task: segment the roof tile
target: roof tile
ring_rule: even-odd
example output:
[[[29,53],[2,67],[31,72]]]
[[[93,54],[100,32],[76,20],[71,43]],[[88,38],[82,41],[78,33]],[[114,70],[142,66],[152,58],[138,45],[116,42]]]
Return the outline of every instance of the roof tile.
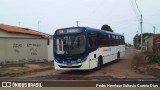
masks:
[[[0,29],[11,33],[18,33],[27,34],[31,35],[40,36],[44,38],[47,38],[49,35],[36,31],[26,28],[18,27],[16,26],[12,26],[8,25],[0,24]]]

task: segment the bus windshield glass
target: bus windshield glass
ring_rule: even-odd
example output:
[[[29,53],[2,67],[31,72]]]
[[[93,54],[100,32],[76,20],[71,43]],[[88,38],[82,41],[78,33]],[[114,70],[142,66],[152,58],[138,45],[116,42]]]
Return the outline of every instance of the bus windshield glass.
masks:
[[[54,52],[56,55],[69,56],[74,56],[83,54],[85,51],[85,42],[86,44],[85,35],[83,34],[75,34],[69,35],[70,34],[66,35],[60,35],[55,38],[54,47]]]

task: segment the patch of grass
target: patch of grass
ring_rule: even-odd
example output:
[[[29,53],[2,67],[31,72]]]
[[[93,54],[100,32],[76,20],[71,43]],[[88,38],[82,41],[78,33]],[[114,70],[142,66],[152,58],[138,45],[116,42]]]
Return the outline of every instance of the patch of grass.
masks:
[[[158,53],[151,53],[147,55],[145,59],[150,63],[160,63],[160,54]]]
[[[154,75],[158,78],[160,78],[160,74],[156,74]]]

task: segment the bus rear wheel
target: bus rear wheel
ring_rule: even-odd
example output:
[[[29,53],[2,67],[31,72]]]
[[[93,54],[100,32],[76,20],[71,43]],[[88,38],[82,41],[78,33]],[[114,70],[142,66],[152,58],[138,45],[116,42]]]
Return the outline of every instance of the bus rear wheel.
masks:
[[[98,67],[97,68],[98,70],[102,68],[103,64],[103,60],[102,57],[99,57],[98,62]]]
[[[118,52],[117,55],[117,60],[121,59],[120,58],[120,52]]]

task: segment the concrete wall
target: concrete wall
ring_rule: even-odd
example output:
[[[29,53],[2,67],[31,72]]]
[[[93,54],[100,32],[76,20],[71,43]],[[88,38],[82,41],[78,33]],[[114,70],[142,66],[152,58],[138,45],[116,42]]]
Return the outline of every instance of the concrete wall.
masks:
[[[38,61],[49,60],[47,59],[53,60],[53,42],[50,42],[50,44],[48,47],[48,39],[38,39],[16,38],[0,38],[0,63],[15,63],[19,62],[17,63],[32,61]],[[51,39],[50,41],[52,41]]]
[[[152,52],[153,50],[153,36],[150,36],[147,40],[146,44],[147,50],[148,52]],[[147,42],[148,42],[148,43],[147,44]]]
[[[157,36],[154,40],[154,48],[156,52],[160,53],[160,36]]]
[[[48,52],[48,61],[53,61],[53,39],[49,39]]]

